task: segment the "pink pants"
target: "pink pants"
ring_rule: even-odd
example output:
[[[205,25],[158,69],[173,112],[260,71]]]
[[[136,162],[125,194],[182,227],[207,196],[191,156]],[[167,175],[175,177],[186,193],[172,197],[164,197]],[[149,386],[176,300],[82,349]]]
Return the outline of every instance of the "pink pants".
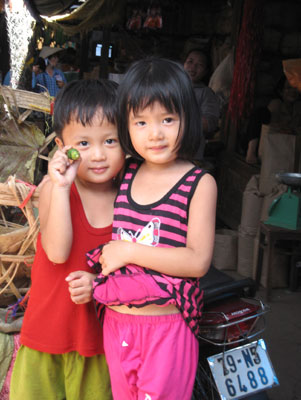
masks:
[[[104,321],[104,345],[106,358],[108,363],[114,400],[191,400],[198,360],[198,341],[184,321],[181,314],[175,314],[155,316],[142,316],[121,314],[106,307]]]

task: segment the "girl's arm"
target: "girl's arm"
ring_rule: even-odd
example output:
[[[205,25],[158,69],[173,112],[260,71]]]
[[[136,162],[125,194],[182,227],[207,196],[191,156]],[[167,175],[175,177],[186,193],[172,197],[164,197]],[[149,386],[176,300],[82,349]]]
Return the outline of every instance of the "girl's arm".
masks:
[[[73,235],[70,206],[70,191],[72,183],[75,178],[79,161],[70,164],[64,151],[58,150],[49,164],[47,178],[41,187],[39,198],[39,210],[41,237],[43,247],[50,261],[57,263],[64,263],[68,259],[72,245]]]
[[[104,246],[100,261],[103,267],[102,274],[107,275],[125,265],[130,264],[134,264],[152,269],[165,274],[182,277],[200,277],[206,274],[209,268],[212,257],[214,244],[217,189],[214,178],[210,175],[206,173],[199,182],[190,204],[186,247],[169,248],[157,247],[152,247],[140,244],[121,241],[114,241]]]

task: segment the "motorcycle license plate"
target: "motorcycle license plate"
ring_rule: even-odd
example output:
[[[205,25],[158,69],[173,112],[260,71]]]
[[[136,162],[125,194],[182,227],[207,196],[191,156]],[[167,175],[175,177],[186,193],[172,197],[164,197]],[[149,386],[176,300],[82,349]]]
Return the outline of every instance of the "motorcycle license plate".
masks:
[[[260,340],[241,346],[207,358],[213,376],[219,393],[222,400],[234,399],[238,399],[248,395],[271,387],[279,384],[269,357],[264,340]]]

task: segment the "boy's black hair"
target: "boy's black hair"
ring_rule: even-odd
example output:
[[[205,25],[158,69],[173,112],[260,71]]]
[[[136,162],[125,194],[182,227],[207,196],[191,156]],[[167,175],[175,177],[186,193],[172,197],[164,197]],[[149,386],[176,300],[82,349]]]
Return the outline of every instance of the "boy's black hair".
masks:
[[[181,64],[164,58],[151,57],[137,61],[130,66],[118,88],[118,130],[120,143],[125,153],[129,154],[136,158],[141,160],[141,156],[137,153],[132,145],[128,129],[128,116],[131,110],[135,113],[157,101],[170,112],[176,112],[180,116],[182,135],[178,136],[178,143],[177,154],[180,159],[192,160],[198,149],[203,139],[200,114],[192,85],[191,80]]]
[[[116,93],[118,85],[115,82],[103,79],[88,79],[86,80],[78,80],[72,81],[59,91],[58,95],[56,98],[54,108],[54,119],[53,128],[57,136],[61,138],[64,127],[73,120],[80,123],[84,126],[92,124],[94,116],[100,112],[100,115],[111,123],[116,125]]]

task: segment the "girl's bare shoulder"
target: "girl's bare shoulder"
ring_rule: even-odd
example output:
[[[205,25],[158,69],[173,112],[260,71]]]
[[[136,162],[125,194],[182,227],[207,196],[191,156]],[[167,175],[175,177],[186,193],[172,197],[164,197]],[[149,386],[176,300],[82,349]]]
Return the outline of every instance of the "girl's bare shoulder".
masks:
[[[215,200],[217,196],[217,186],[215,178],[209,173],[205,173],[201,178],[198,183],[195,192],[194,197],[197,197],[201,199],[210,199]]]

